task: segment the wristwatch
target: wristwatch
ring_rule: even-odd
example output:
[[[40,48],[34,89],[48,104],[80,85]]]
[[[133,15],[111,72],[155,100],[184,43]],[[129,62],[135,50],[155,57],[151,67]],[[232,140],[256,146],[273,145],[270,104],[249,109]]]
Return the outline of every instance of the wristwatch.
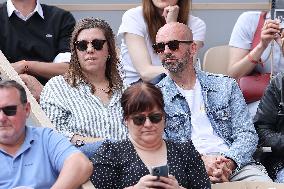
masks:
[[[83,140],[78,139],[78,140],[75,141],[75,147],[81,147],[85,145],[85,141]]]

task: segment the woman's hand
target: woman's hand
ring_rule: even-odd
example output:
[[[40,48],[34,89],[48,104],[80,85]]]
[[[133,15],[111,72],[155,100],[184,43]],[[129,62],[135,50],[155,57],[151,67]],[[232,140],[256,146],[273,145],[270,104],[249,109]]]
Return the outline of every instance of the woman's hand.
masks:
[[[277,20],[272,20],[268,19],[270,20],[266,20],[263,26],[261,34],[261,40],[259,45],[262,46],[263,49],[266,49],[269,44],[273,39],[275,40],[280,39],[280,30],[279,21]]]
[[[144,175],[146,176],[141,177],[139,181],[136,185],[135,184],[133,189],[139,189],[152,188],[154,187],[155,189],[155,184],[157,181],[157,176],[148,175]]]
[[[171,6],[165,7],[162,15],[165,18],[166,22],[166,23],[175,22],[177,22],[179,11],[179,6],[177,5],[173,5],[175,6]]]
[[[139,181],[136,185],[132,186],[134,187],[134,189],[157,188],[174,189],[180,189],[178,182],[174,176],[170,175],[168,176],[170,177],[161,177],[157,178],[157,176],[148,175],[144,175],[146,176],[141,177]]]
[[[169,177],[160,177],[158,181],[156,186],[161,187],[167,189],[178,189],[182,188],[180,187],[178,182],[174,176],[173,175],[169,175]]]

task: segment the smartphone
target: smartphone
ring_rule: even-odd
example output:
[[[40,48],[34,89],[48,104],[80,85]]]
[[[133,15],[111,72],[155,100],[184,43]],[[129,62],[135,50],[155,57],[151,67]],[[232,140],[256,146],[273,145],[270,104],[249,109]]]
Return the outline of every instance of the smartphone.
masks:
[[[272,0],[271,3],[271,18],[272,20],[277,19],[280,21],[280,28],[283,29],[284,27],[284,1],[282,0]]]
[[[169,173],[169,169],[168,165],[164,165],[162,166],[152,167],[151,170],[151,175],[161,177],[159,176],[168,177]]]

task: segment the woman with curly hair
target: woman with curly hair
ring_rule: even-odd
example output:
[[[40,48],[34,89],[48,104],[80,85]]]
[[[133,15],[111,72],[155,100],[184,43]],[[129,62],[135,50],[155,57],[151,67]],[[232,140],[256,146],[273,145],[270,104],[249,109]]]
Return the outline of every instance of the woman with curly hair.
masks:
[[[62,133],[77,145],[83,141],[90,141],[95,138],[122,139],[126,137],[127,131],[122,121],[122,110],[120,104],[120,100],[123,88],[122,80],[119,74],[118,68],[119,62],[116,52],[114,35],[112,29],[106,21],[98,19],[86,18],[77,23],[71,37],[71,59],[68,72],[64,75],[53,77],[45,86],[41,94],[40,101],[41,106],[58,131]]]

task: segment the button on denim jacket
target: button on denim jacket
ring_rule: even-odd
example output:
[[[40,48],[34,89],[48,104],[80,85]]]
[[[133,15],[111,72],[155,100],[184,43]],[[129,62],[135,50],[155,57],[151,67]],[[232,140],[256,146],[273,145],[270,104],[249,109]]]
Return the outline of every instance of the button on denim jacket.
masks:
[[[234,160],[237,164],[239,168],[252,162],[253,162],[252,156],[256,149],[258,137],[253,125],[248,109],[241,92],[235,80],[229,77],[221,75],[207,73],[196,69],[197,77],[201,85],[201,89],[207,115],[215,132],[226,142],[230,149],[224,155]],[[185,141],[191,139],[191,112],[186,100],[178,90],[173,80],[168,75],[156,85],[161,89],[164,96],[166,116],[165,138],[166,138],[178,141]]]

